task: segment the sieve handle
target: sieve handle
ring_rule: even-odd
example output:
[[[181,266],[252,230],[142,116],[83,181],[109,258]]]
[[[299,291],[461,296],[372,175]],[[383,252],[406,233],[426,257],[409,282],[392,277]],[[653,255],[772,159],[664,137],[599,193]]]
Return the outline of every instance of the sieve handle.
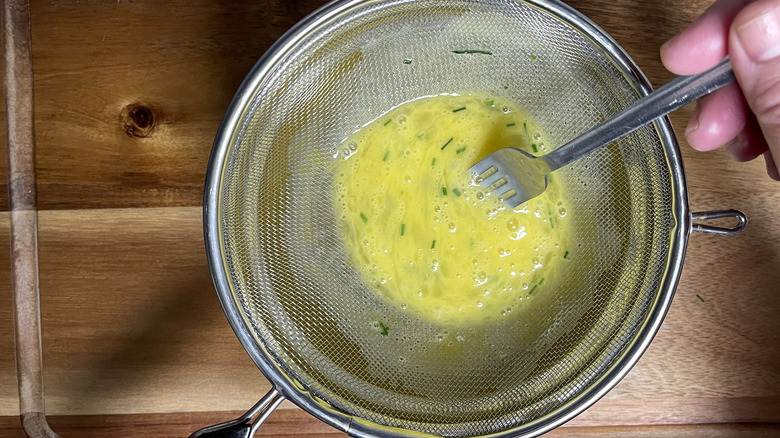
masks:
[[[716,66],[700,74],[677,77],[665,85],[636,101],[625,109],[548,154],[541,157],[552,171],[583,157],[597,149],[634,131],[660,117],[670,113],[734,81],[735,77],[728,56]]]
[[[264,397],[242,416],[237,419],[223,423],[207,427],[199,430],[190,435],[190,438],[252,438],[260,427],[285,398],[282,394],[273,387]]]
[[[719,211],[696,212],[691,214],[692,224],[692,231],[695,231],[707,234],[711,234],[729,236],[735,235],[740,233],[747,227],[747,217],[743,212],[736,210],[721,210]],[[714,226],[697,223],[695,221],[707,221],[725,218],[733,218],[737,220],[737,224],[730,228]]]

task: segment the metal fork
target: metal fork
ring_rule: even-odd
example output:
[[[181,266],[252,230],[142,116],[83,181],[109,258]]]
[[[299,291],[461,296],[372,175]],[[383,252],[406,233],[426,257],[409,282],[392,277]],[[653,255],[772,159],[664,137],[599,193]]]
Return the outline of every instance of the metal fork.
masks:
[[[513,208],[543,193],[547,186],[548,174],[649,123],[705,95],[734,81],[735,77],[728,56],[716,66],[700,74],[688,76],[680,76],[653,92],[638,100],[616,115],[589,130],[548,154],[537,157],[517,148],[511,147],[503,148],[487,156],[470,168],[472,176],[477,184],[488,189]]]

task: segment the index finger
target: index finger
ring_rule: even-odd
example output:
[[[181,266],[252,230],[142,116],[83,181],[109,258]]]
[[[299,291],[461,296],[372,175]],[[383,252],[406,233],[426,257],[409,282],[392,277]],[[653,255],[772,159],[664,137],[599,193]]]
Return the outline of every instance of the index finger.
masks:
[[[729,30],[732,22],[737,14],[746,4],[751,3],[751,0],[719,0],[710,7],[692,24],[688,28],[665,43],[661,48],[661,58],[664,65],[668,70],[678,75],[688,75],[702,72],[709,68],[713,67],[728,54],[728,44]]]

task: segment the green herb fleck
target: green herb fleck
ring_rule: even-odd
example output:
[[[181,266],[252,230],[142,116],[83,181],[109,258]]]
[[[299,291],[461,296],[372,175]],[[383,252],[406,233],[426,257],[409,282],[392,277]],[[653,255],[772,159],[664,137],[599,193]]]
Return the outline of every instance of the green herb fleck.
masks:
[[[509,123],[505,126],[509,127],[512,127],[516,125],[516,123],[512,122],[513,123]]]
[[[530,139],[529,132],[528,133],[527,123],[525,122],[524,121],[523,126],[524,132],[526,136]]]
[[[388,336],[389,331],[389,327],[384,324],[383,322],[379,321],[377,327],[377,328],[379,332],[382,336]]]
[[[453,188],[452,191],[456,196],[461,196],[461,191],[457,188]]]
[[[539,286],[540,284],[540,286],[544,284],[545,278],[541,278],[538,284]]]
[[[532,149],[534,153],[537,153],[538,152],[538,148],[536,144],[534,143],[532,143]]]
[[[404,236],[405,234],[405,224],[401,224],[400,233],[401,236]]]
[[[556,228],[555,227],[554,219],[551,212],[551,208],[549,204],[547,204],[547,207],[550,224],[552,229]]]
[[[534,285],[529,292],[529,295],[531,295],[538,286],[539,285]]]
[[[486,100],[486,106],[491,107],[495,106],[494,105],[494,100],[490,99],[492,100]]]
[[[384,155],[383,157],[383,161],[386,162],[388,160],[389,156],[389,150],[387,150]]]
[[[461,108],[454,109],[452,112],[454,113],[462,111],[467,109],[465,108],[467,107],[459,107]]]
[[[436,158],[434,157],[432,160],[431,166],[433,167],[434,166],[436,162]]]
[[[563,256],[564,259],[567,259],[569,255],[569,251],[565,251],[565,252]]]
[[[436,240],[434,238],[433,242],[432,240],[431,249],[434,249],[436,244]]]
[[[391,118],[389,119],[385,122],[384,121],[384,126],[387,126],[390,122],[391,124],[392,119]]]
[[[532,60],[536,60],[537,58],[537,56],[533,54],[532,53],[531,58]]]
[[[456,154],[459,154],[465,151],[466,147],[465,146],[456,150]]]
[[[453,138],[452,136],[440,149],[441,150],[443,150],[452,142]]]
[[[441,189],[442,193],[442,195],[447,196],[447,191],[446,187],[442,187]]]
[[[406,58],[408,59],[404,59],[403,62],[404,64],[408,64],[407,65],[412,63],[412,59]]]
[[[508,89],[509,87],[506,85],[503,86],[504,89]]]
[[[492,55],[492,51],[482,50],[453,50],[452,53],[459,54],[479,54]]]
[[[696,294],[696,296],[701,302],[705,302],[705,301],[700,295]]]
[[[363,223],[366,224],[368,220],[367,216],[363,213],[361,211],[360,216],[360,217]]]

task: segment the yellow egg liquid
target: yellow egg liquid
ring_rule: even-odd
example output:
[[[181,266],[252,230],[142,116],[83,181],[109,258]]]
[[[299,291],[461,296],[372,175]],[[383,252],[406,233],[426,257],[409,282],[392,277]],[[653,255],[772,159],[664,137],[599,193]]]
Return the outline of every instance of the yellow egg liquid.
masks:
[[[472,181],[469,168],[483,157],[503,147],[514,146],[538,155],[547,153],[544,135],[528,114],[507,100],[481,94],[429,96],[405,103],[382,115],[347,138],[337,153],[334,196],[336,212],[341,222],[341,238],[348,252],[350,264],[385,301],[436,324],[480,324],[501,318],[538,297],[556,291],[556,271],[570,256],[572,242],[565,194],[553,175],[544,194],[512,210]]]

